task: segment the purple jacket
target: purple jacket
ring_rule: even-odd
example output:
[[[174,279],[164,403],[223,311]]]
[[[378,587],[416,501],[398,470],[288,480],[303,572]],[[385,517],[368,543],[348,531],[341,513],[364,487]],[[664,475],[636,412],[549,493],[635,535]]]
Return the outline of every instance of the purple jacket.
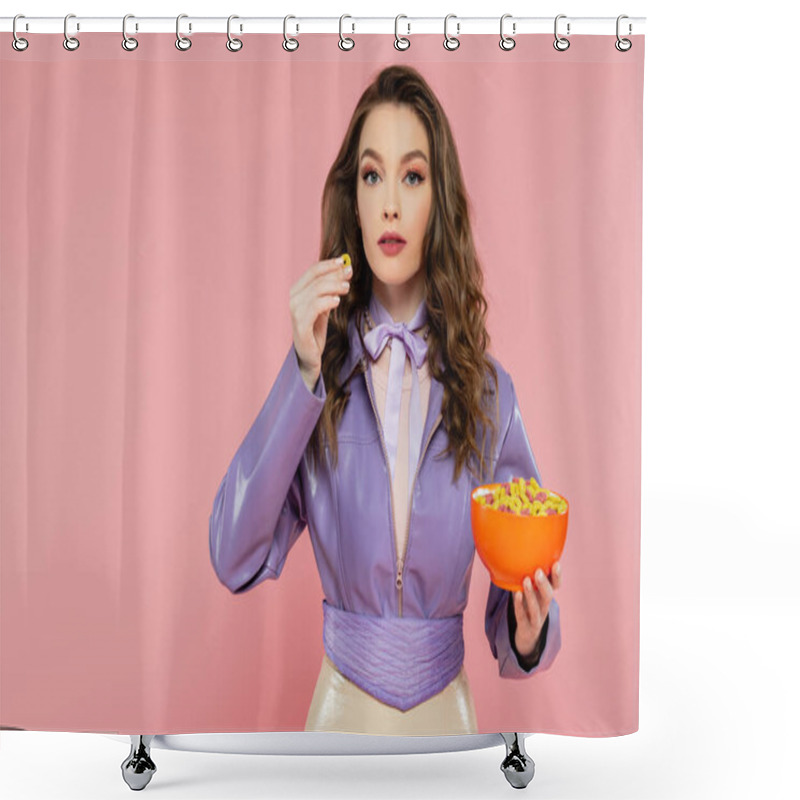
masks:
[[[320,471],[313,471],[307,445],[323,408],[326,392],[321,374],[312,394],[302,379],[293,343],[267,398],[233,458],[215,496],[209,529],[210,557],[219,580],[234,593],[246,592],[265,580],[278,578],[294,543],[308,526],[325,599],[334,608],[384,617],[436,618],[464,614],[475,551],[471,527],[470,495],[478,483],[465,466],[454,485],[452,457],[435,459],[448,443],[442,417],[443,385],[431,376],[429,404],[410,505],[409,532],[404,559],[397,560],[390,479],[370,371],[365,369],[369,359],[352,318],[348,329],[350,350],[339,376],[343,385],[360,362],[365,370],[349,383],[350,396],[338,428],[338,466],[332,471],[327,456]],[[520,658],[513,644],[515,621],[511,593],[490,583],[485,615],[485,633],[502,678],[524,678],[550,667],[560,647],[559,607],[554,598],[537,647],[528,662]],[[518,406],[511,377],[490,354],[498,373],[500,425],[490,466],[498,483],[519,477],[541,481]]]

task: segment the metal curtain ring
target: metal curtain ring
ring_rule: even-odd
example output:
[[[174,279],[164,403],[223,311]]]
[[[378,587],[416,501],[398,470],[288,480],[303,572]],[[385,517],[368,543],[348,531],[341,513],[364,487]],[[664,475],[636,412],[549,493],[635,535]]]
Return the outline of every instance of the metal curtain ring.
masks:
[[[505,19],[514,15],[510,14],[503,14],[500,20],[500,40],[499,45],[502,50],[507,51],[511,50],[515,47],[516,41],[510,36],[505,36],[503,29]],[[516,25],[514,21],[512,24],[512,34],[516,34]]]
[[[353,19],[349,14],[344,14],[340,16],[339,23],[339,40],[338,45],[341,50],[348,51],[354,49],[355,43],[353,39],[348,37],[344,37],[342,30],[343,20],[347,18]],[[355,32],[355,23],[353,23],[352,28]]]
[[[395,21],[395,38],[394,47],[398,50],[403,51],[408,49],[411,43],[409,38],[399,37],[398,28],[399,19],[403,18],[407,19],[407,15],[401,14],[396,16]],[[407,23],[408,32],[410,35],[410,23]]]
[[[188,14],[183,13],[178,15],[176,19],[176,42],[175,42],[177,49],[184,51],[188,50],[192,44],[191,39],[183,36],[180,32],[180,19],[188,17]],[[191,22],[189,28],[191,33]]]
[[[457,15],[451,13],[446,16],[444,20],[444,38],[443,45],[447,50],[452,51],[457,50],[460,45],[460,41],[457,37],[460,32],[460,22],[457,22],[457,32],[456,37],[449,36],[447,29],[448,22],[451,17],[457,17]]]
[[[617,17],[616,24],[616,39],[615,46],[618,51],[622,52],[626,52],[631,49],[632,45],[631,40],[624,38],[620,39],[620,21],[624,18],[630,18],[624,14]],[[631,31],[631,26],[629,22],[629,34]]]
[[[558,23],[559,19],[568,17],[564,14],[560,14],[555,17],[554,28],[555,39],[554,44],[555,49],[559,51],[564,51],[568,49],[570,45],[569,39],[560,36],[558,32]],[[567,36],[570,32],[570,23],[567,21]]]
[[[135,16],[132,14],[127,14],[123,17],[122,26],[122,36],[123,36],[121,45],[124,50],[129,51],[135,50],[138,46],[138,40],[134,37],[128,36],[126,32],[126,24],[128,19]]]
[[[18,36],[16,30],[16,26],[18,18],[26,18],[21,13],[14,16],[12,24],[12,47],[16,50],[21,52],[27,49],[29,42],[25,39]]]
[[[72,37],[68,35],[67,31],[68,19],[77,16],[73,13],[65,15],[64,22],[64,40],[63,44],[64,48],[70,51],[74,51],[79,47],[80,43],[76,37]],[[79,23],[77,29],[79,31]]]
[[[298,39],[287,35],[287,21],[290,19],[297,19],[292,15],[288,15],[284,17],[283,31],[284,39],[282,46],[287,52],[292,52],[298,49],[300,44]],[[299,31],[299,24],[296,24],[296,30]]]
[[[233,14],[228,17],[227,24],[227,39],[226,46],[229,51],[233,52],[237,52],[241,50],[243,46],[243,40],[231,36],[231,22],[235,17],[236,19],[241,18],[237,15]]]

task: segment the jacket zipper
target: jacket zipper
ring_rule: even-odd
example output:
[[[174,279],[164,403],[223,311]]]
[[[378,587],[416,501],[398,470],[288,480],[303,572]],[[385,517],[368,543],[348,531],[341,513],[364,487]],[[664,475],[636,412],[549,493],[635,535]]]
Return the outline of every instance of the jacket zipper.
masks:
[[[390,482],[389,490],[391,507],[392,539],[392,550],[396,550],[395,512],[394,514],[393,491],[391,483],[391,470],[381,424],[367,374],[366,358],[362,358],[365,378],[371,403],[378,427],[382,447]],[[402,596],[403,576],[410,529],[411,501],[409,503],[406,526],[406,534],[403,555],[396,567],[396,586],[398,593],[398,615],[402,618]],[[409,498],[413,497],[413,490],[420,465],[435,430],[442,417],[440,412],[419,457],[412,482]]]
[[[434,423],[427,440],[420,454],[412,481],[409,498],[409,502],[406,526],[406,534],[404,546],[404,550],[396,581],[399,595],[399,616],[402,616],[402,594],[403,576],[405,565],[405,559],[409,543],[410,529],[410,521],[412,505],[413,491],[415,485],[417,474],[432,436],[438,425],[442,417],[440,412]]]
[[[389,492],[391,508],[392,542],[392,550],[395,551],[396,547],[395,515],[394,510],[392,481],[390,464],[383,434],[382,427],[373,396],[367,372],[366,358],[361,358],[362,362],[365,380],[380,436],[381,444],[389,477]],[[399,615],[402,616],[402,599],[401,594],[402,580],[401,571],[399,568],[396,575],[396,585],[398,589],[399,605]]]

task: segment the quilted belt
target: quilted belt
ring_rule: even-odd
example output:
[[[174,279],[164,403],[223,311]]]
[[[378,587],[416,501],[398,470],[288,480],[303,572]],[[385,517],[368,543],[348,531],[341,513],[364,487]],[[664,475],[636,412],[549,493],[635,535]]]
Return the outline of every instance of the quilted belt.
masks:
[[[445,688],[460,672],[464,660],[463,615],[440,618],[386,617],[358,613],[336,608],[323,599],[323,640],[325,652],[342,674],[365,691],[384,703],[404,711],[430,698]]]

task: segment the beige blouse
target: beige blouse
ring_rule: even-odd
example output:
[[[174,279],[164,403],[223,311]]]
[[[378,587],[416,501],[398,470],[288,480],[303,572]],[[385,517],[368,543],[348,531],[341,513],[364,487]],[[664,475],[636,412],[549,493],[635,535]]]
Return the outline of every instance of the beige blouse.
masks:
[[[433,735],[478,733],[478,728],[472,695],[464,667],[442,691],[407,711],[401,711],[375,698],[340,673],[327,654],[323,652],[323,660],[309,710],[305,731],[332,731],[386,735]],[[396,463],[392,489],[395,518],[395,537],[398,561],[402,561],[406,543],[409,507],[408,462],[408,442],[409,406],[412,384],[411,361],[406,357],[403,381]],[[391,338],[376,361],[370,364],[378,412],[383,425],[388,382],[388,373],[391,354],[390,347],[403,347],[402,343]],[[426,417],[430,390],[430,378],[426,360],[418,371],[423,421]]]

